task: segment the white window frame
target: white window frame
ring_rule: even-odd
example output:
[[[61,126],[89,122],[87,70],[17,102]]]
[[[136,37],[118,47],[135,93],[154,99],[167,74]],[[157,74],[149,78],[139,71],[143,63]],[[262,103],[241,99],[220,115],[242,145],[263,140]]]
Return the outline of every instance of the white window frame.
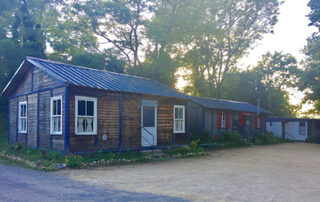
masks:
[[[62,96],[54,96],[56,97],[51,97],[50,108],[50,128],[51,134],[56,135],[62,135],[62,117],[63,112],[62,109],[63,103]],[[58,101],[56,100],[61,100],[61,115],[53,115],[53,101]],[[53,123],[54,123],[53,118],[55,118],[56,117],[60,117],[60,122],[61,126],[60,129],[61,131],[52,131],[54,130]]]
[[[173,121],[174,127],[174,133],[185,133],[185,106],[181,105],[174,105],[174,110],[173,115],[174,123]],[[175,118],[176,116],[175,117],[176,108],[179,108],[183,110],[183,118],[181,119],[177,119]],[[177,121],[181,121],[183,122],[182,129],[181,131],[177,130],[175,124],[176,126],[175,122]]]
[[[222,111],[221,114],[221,119],[220,128],[226,128],[226,114],[228,114],[224,111]]]
[[[257,119],[257,129],[261,129],[261,117],[259,116],[258,115],[256,121]]]
[[[21,101],[23,102],[19,102],[18,117],[18,132],[21,133],[27,133],[28,127],[28,123],[27,125],[28,119],[28,112],[27,101]],[[24,105],[26,106],[26,115],[25,117],[21,117],[21,106]],[[21,119],[26,119],[26,126],[25,130],[21,130]]]
[[[79,96],[75,96],[75,134],[78,135],[97,135],[97,98],[91,97]],[[93,101],[94,105],[94,116],[79,116],[82,117],[87,117],[94,118],[93,131],[94,132],[78,132],[77,122],[78,118],[78,102],[79,100],[88,101]]]

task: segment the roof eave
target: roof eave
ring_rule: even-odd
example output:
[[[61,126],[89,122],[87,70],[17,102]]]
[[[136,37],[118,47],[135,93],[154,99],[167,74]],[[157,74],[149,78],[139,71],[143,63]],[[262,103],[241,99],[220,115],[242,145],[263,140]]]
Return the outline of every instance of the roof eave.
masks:
[[[24,59],[22,63],[21,63],[19,67],[14,74],[3,90],[1,94],[1,96],[6,96],[7,91],[12,84],[12,82],[18,74],[21,69],[24,65],[26,61],[26,59]]]

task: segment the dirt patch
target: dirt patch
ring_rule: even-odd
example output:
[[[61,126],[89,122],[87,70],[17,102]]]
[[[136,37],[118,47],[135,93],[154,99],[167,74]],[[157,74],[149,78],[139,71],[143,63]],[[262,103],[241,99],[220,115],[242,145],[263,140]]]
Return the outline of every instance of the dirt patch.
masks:
[[[174,196],[192,200],[229,201],[320,201],[320,145],[303,143],[291,143],[287,144],[268,146],[261,146],[239,149],[235,149],[213,152],[206,156],[198,158],[186,159],[181,159],[172,161],[123,166],[116,166],[96,169],[76,170],[67,170],[59,172],[58,174],[89,184],[107,188],[113,188],[131,191]]]

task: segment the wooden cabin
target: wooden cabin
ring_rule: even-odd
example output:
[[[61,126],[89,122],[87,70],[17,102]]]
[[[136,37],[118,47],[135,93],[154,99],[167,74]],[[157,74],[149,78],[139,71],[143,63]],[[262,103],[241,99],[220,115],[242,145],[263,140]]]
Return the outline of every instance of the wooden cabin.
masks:
[[[221,133],[226,132],[237,132],[242,134],[243,138],[247,138],[254,135],[258,134],[265,133],[265,120],[271,113],[263,109],[257,107],[248,103],[227,100],[208,98],[196,97],[192,97],[192,101],[190,105],[190,132],[194,134],[201,134],[207,132],[214,136]]]
[[[30,57],[26,57],[4,90],[2,95],[8,98],[9,110],[9,117],[8,142],[12,144],[21,143],[29,147],[51,149],[66,153],[82,153],[96,151],[113,151],[143,148],[141,149],[157,148],[170,145],[182,145],[188,143],[188,104],[190,97],[154,80],[145,78],[87,68]]]

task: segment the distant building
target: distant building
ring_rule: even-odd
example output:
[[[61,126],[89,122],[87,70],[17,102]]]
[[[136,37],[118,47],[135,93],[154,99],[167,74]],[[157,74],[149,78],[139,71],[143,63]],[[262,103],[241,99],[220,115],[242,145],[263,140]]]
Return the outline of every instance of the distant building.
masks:
[[[320,138],[320,120],[314,119],[305,119],[287,118],[271,117],[267,119],[266,126],[267,132],[271,132],[276,136],[280,138],[292,140],[297,141],[306,141],[309,137],[309,139],[313,139],[314,141],[319,142]]]
[[[247,138],[254,135],[259,134],[265,133],[265,119],[272,114],[268,111],[245,102],[232,101],[228,100],[208,98],[197,97],[193,97],[190,108],[190,132],[194,134],[200,134],[206,132],[210,133],[213,136],[223,132],[231,132],[233,131],[242,134],[243,138]]]

